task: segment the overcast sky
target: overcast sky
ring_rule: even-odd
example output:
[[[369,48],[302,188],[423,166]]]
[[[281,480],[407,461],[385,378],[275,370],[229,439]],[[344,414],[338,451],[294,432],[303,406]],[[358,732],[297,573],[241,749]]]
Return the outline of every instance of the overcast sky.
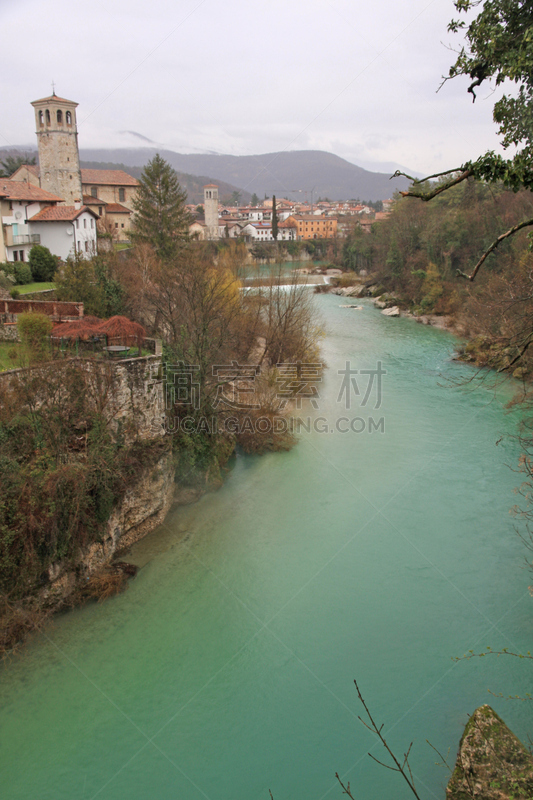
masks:
[[[447,23],[455,15],[452,0],[271,0],[261,3],[238,0],[89,0],[0,0],[2,98],[0,145],[36,144],[32,101],[51,94],[54,79],[58,95],[78,102],[78,126],[80,147],[138,146],[146,143],[130,131],[177,152],[213,152],[240,155],[299,149],[324,149],[370,169],[391,161],[425,174],[455,166],[486,149],[498,146],[491,115],[495,96],[483,86],[475,105],[466,91],[468,79],[449,80],[437,95],[437,89],[455,56],[447,47],[459,45],[459,38],[446,32]]]

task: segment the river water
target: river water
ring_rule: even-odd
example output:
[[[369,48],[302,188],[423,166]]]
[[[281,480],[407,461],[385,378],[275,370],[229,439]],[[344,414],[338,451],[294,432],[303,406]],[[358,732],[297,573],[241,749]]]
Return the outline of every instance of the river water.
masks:
[[[421,796],[443,798],[447,774],[426,739],[453,761],[468,712],[489,701],[522,738],[530,731],[528,703],[495,698],[488,691],[522,695],[531,689],[531,668],[521,659],[489,657],[456,662],[451,658],[487,646],[531,650],[532,614],[528,572],[521,569],[524,551],[507,510],[516,500],[518,446],[510,437],[518,421],[504,409],[510,388],[491,389],[487,384],[452,385],[473,371],[451,360],[455,342],[450,335],[403,319],[385,318],[366,300],[362,310],[341,309],[342,297],[316,297],[328,331],[323,350],[329,367],[319,393],[318,408],[300,412],[316,420],[290,453],[238,458],[223,488],[193,506],[175,509],[160,528],[135,546],[130,558],[142,567],[126,593],[109,601],[66,614],[1,669],[0,796],[8,800],[124,800],[197,800],[268,800],[270,788],[276,800],[318,800],[342,797],[335,771],[351,782],[354,796],[362,800],[410,797],[400,777],[374,763],[366,754],[385,755],[357,716],[363,712],[352,681],[357,678],[366,702],[400,755],[414,739],[411,763]],[[351,370],[370,370],[375,380],[366,405],[361,405],[372,375],[351,372],[350,397],[341,388],[347,361]],[[384,370],[380,408],[375,371],[380,361]]]

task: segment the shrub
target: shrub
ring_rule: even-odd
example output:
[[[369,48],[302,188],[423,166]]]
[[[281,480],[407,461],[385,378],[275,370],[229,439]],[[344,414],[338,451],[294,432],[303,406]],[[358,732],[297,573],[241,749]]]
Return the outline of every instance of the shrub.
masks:
[[[1,271],[7,276],[14,276],[14,270],[15,262],[4,262],[0,263],[0,271]]]
[[[32,312],[18,314],[17,324],[20,338],[30,360],[34,362],[44,360],[47,354],[49,347],[49,338],[53,325],[51,319],[44,314]]]
[[[34,281],[39,282],[52,281],[57,269],[57,259],[50,251],[47,247],[40,245],[35,245],[30,249],[29,260],[32,276]]]
[[[24,262],[15,262],[14,267],[14,274],[17,284],[21,285],[31,283],[33,279],[30,265]]]
[[[20,296],[20,292],[18,289],[14,288],[10,290],[10,295],[12,299],[18,299]]]

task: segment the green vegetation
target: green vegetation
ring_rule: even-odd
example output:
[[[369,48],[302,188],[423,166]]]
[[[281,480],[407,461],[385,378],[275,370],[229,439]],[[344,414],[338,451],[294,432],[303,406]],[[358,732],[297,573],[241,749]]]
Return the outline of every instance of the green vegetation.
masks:
[[[141,176],[134,204],[134,211],[132,238],[134,242],[148,244],[152,246],[157,256],[164,258],[172,258],[181,244],[187,239],[190,216],[186,208],[187,196],[180,186],[176,173],[168,163],[157,154],[145,167]]]
[[[85,314],[97,316],[103,318],[123,313],[123,288],[115,276],[117,267],[116,254],[112,251],[95,257],[87,259],[79,254],[69,257],[58,273],[56,281],[57,295],[59,300],[84,303]]]
[[[53,325],[52,319],[44,314],[33,312],[18,314],[17,322],[17,326],[24,354],[30,364],[44,361],[50,356],[50,335]]]
[[[0,505],[0,592],[12,601],[35,592],[46,569],[59,559],[76,559],[80,548],[101,538],[113,504],[126,488],[127,482],[153,455],[152,447],[138,444],[126,448],[119,431],[109,422],[106,410],[115,380],[112,369],[103,365],[98,372],[89,373],[76,362],[54,363],[19,372],[9,383],[0,383],[0,483],[2,490]]]
[[[449,70],[449,78],[467,74],[472,80],[468,90],[475,102],[477,89],[484,81],[492,79],[497,86],[510,82],[516,84],[511,94],[505,94],[493,106],[493,119],[497,123],[502,146],[506,151],[511,147],[515,154],[509,159],[490,151],[462,165],[422,180],[414,180],[408,195],[428,201],[466,180],[502,186],[516,192],[533,187],[533,29],[530,4],[521,0],[491,0],[484,3],[479,14],[468,24],[463,20],[452,20],[448,27],[450,32],[465,31],[466,45],[462,47],[455,62]],[[533,225],[533,218],[531,214],[516,222],[513,226],[485,246],[483,254],[469,273],[459,272],[463,277],[473,280],[488,255],[517,232]],[[454,4],[458,12],[465,13],[480,5],[479,0],[457,0]],[[430,181],[436,178],[442,179],[435,184]]]
[[[56,284],[53,282],[32,282],[32,283],[20,285],[17,286],[17,290],[20,295],[30,294],[31,293],[52,290],[56,288]]]
[[[8,154],[0,163],[2,167],[0,171],[0,177],[8,178],[21,166],[26,164],[31,165],[36,165],[36,156],[32,157],[26,154],[21,154],[23,155],[15,157]]]
[[[41,245],[34,245],[31,249],[29,255],[29,264],[34,282],[41,282],[52,281],[56,272],[58,264],[58,258],[52,255],[49,249]]]
[[[0,341],[0,372],[13,369],[19,367],[19,360],[21,353],[21,345],[16,342],[4,342]]]

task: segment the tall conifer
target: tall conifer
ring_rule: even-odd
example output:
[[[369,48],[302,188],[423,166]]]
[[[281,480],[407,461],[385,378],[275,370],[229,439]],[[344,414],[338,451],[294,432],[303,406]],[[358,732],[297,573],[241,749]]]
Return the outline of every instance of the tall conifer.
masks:
[[[186,208],[187,195],[180,185],[175,170],[157,153],[154,158],[146,165],[140,178],[136,197],[133,204],[135,213],[134,215],[132,236],[134,240],[148,243],[152,245],[157,255],[163,258],[169,258],[175,255],[181,243],[188,239],[188,227],[190,223],[190,216]]]

